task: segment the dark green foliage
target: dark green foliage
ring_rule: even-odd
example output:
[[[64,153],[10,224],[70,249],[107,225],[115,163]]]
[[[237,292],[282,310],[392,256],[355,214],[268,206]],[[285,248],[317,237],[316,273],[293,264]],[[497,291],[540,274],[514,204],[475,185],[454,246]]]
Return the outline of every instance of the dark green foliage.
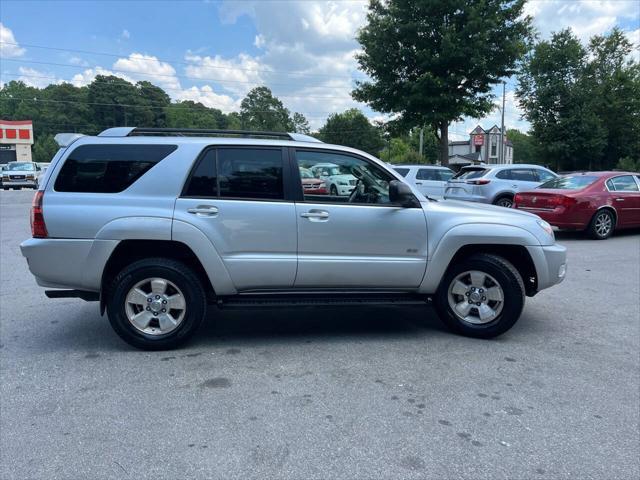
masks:
[[[605,169],[613,168],[621,157],[640,158],[640,67],[630,56],[632,47],[621,31],[615,28],[609,35],[593,37],[587,49],[583,47],[578,39],[569,29],[553,34],[550,40],[539,42],[527,57],[520,75],[517,93],[526,117],[532,124],[532,134],[539,146],[539,157],[559,170]]]
[[[407,126],[428,125],[440,134],[440,155],[444,165],[448,164],[448,124],[465,116],[479,118],[493,109],[492,86],[514,73],[516,62],[524,54],[532,32],[531,19],[522,15],[525,0],[371,0],[366,24],[357,37],[364,51],[357,57],[363,70],[371,77],[371,82],[360,82],[353,93],[355,99],[369,103],[376,111],[399,114],[397,121]]]
[[[319,138],[326,143],[338,144],[348,146],[359,149],[374,155],[378,154],[384,143],[382,137],[380,128],[372,125],[364,114],[357,109],[354,108],[338,114],[338,113],[330,115],[325,124],[319,131]]]

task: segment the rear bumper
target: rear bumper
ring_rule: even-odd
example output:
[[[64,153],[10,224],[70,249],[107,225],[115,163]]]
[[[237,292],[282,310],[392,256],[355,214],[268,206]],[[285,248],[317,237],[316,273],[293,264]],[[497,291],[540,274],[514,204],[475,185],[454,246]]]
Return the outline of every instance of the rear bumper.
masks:
[[[2,187],[24,187],[35,188],[37,185],[37,181],[33,180],[11,180],[3,179],[2,182]]]
[[[69,239],[46,239],[32,238],[23,242],[20,246],[22,254],[27,260],[29,269],[35,277],[37,284],[44,287],[72,289],[100,292],[103,268],[119,241],[115,240]]]
[[[520,206],[516,209],[531,213],[532,213],[538,216],[552,225],[561,229],[581,230],[587,228],[587,223],[583,220],[574,217],[576,216],[563,209],[562,210],[556,209],[552,210],[521,207]]]
[[[537,277],[537,290],[539,291],[560,283],[563,281],[566,275],[567,263],[567,247],[557,244],[546,246],[530,246],[526,247],[535,265]]]
[[[483,196],[477,195],[455,195],[444,193],[444,199],[449,200],[453,200],[468,201],[482,203],[490,203],[488,199]]]

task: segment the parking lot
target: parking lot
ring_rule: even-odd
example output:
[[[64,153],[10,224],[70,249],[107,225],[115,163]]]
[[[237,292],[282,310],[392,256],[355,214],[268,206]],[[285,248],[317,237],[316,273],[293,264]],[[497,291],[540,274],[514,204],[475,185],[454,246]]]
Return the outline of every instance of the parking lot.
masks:
[[[321,308],[215,311],[195,340],[183,349],[169,352],[140,352],[120,341],[95,304],[73,299],[49,300],[36,284],[19,252],[19,243],[30,235],[28,213],[33,191],[0,192],[0,401],[0,479],[48,478],[515,478],[638,478],[640,474],[640,231],[623,232],[606,241],[590,241],[577,234],[559,233],[558,238],[569,250],[569,274],[562,284],[528,300],[522,317],[513,329],[498,339],[485,341],[456,337],[443,329],[433,310],[415,307]]]

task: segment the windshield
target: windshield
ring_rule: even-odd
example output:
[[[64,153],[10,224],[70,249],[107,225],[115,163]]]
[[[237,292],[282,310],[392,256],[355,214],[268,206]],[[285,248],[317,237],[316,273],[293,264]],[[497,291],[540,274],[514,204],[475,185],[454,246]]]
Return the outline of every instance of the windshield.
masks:
[[[393,169],[403,177],[406,177],[410,169],[408,168],[395,168]]]
[[[575,190],[584,188],[590,185],[599,178],[595,176],[577,175],[579,176],[573,176],[559,177],[548,181],[537,187],[543,189],[552,189]]]
[[[306,179],[313,179],[314,177],[312,173],[309,170],[300,168],[302,169],[300,169],[301,178]]]
[[[23,171],[33,171],[35,166],[31,163],[19,162],[11,162],[6,165],[4,169],[8,171],[14,171],[18,170]]]
[[[487,169],[479,168],[464,168],[453,177],[455,179],[472,179],[479,178],[486,174],[488,171]]]

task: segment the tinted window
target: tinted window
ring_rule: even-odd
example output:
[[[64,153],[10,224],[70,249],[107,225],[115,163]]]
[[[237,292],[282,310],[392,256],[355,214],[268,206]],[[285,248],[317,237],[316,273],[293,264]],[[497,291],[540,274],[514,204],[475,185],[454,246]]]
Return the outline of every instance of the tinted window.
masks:
[[[440,179],[443,181],[447,181],[451,179],[452,178],[454,174],[453,171],[446,169],[441,169],[443,170],[438,170],[440,175]]]
[[[503,170],[502,170],[496,173],[496,178],[506,180],[511,179],[511,170],[507,169]]]
[[[248,149],[243,148],[233,149],[219,148],[217,156],[217,170],[220,196],[228,198],[277,199],[284,199],[283,186],[283,170],[282,151],[278,149]]]
[[[202,158],[192,174],[188,185],[182,195],[192,197],[217,197],[217,180],[216,157],[216,150],[209,150]]]
[[[390,174],[378,166],[363,159],[347,155],[327,152],[296,150],[296,157],[299,167],[309,169],[317,179],[322,180],[324,184],[324,192],[311,191],[303,185],[303,192],[305,201],[326,203],[379,204],[389,204],[389,181],[393,179]]]
[[[440,181],[440,175],[437,169],[429,169],[423,168],[418,170],[416,177],[416,179],[423,180],[433,180]]]
[[[589,176],[582,175],[578,176],[574,176],[558,177],[544,183],[537,188],[544,189],[557,189],[576,190],[584,188],[590,185],[597,180],[598,177],[594,176]]]
[[[479,168],[464,168],[452,178],[457,179],[472,179],[479,178],[485,175],[488,171],[487,169]]]
[[[552,179],[556,179],[556,176],[550,172],[540,169],[536,169],[535,172],[537,174],[538,180],[542,182],[546,182]]]
[[[84,145],[76,148],[69,156],[62,167],[55,183],[55,190],[62,192],[117,193],[126,189],[156,164],[176,149],[176,145]]]
[[[406,177],[410,170],[409,168],[395,168],[393,169],[403,177]]]
[[[607,185],[610,191],[625,192],[623,191],[635,192],[639,190],[638,186],[634,179],[632,175],[625,175],[612,178],[607,181]]]
[[[535,176],[533,171],[529,169],[511,169],[511,175],[510,179],[516,181],[536,182],[537,180],[536,176]]]

